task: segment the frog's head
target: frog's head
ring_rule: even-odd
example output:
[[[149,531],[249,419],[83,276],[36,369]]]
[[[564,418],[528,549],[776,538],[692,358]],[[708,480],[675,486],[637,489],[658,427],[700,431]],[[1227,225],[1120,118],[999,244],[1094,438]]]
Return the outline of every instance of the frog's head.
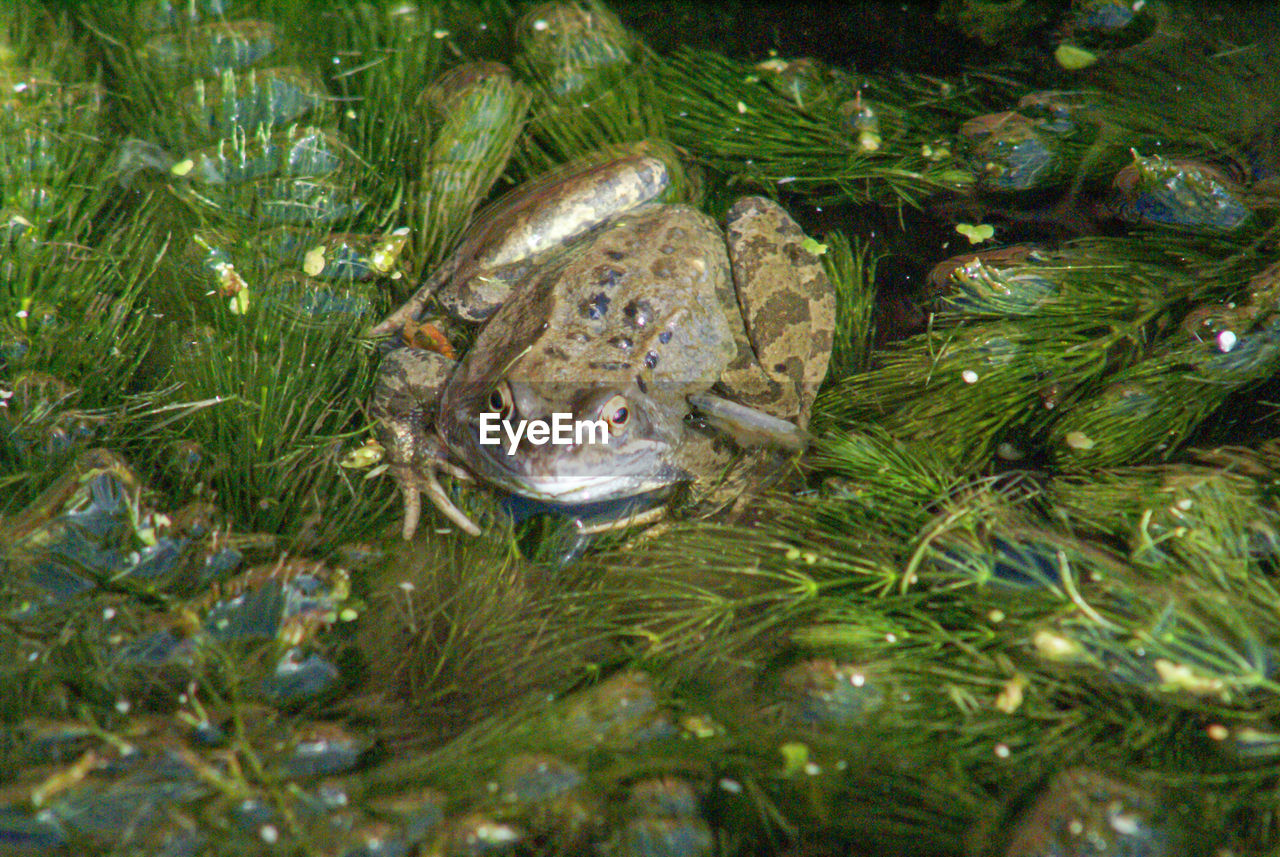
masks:
[[[684,409],[671,407],[634,384],[547,385],[505,377],[492,384],[449,389],[442,404],[438,428],[451,453],[472,475],[510,492],[549,503],[575,505],[602,502],[660,491],[690,477],[675,463],[684,431]]]

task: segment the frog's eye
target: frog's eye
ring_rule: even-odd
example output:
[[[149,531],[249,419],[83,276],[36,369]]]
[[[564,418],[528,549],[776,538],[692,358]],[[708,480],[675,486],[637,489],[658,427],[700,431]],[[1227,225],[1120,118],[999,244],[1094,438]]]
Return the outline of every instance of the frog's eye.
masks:
[[[489,394],[487,404],[492,412],[496,412],[501,420],[506,421],[511,417],[514,410],[513,397],[509,386],[506,381],[501,381]]]
[[[626,398],[621,395],[614,395],[604,402],[600,410],[600,418],[606,421],[612,436],[617,437],[623,432],[630,418],[630,412]]]

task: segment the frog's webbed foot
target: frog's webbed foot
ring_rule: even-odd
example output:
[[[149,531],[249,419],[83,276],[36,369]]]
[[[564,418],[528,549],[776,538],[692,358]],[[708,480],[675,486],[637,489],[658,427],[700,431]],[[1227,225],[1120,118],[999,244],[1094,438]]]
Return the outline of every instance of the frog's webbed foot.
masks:
[[[391,351],[383,359],[370,405],[370,413],[377,426],[378,437],[389,460],[390,470],[405,500],[405,514],[402,533],[405,539],[411,538],[417,528],[421,515],[421,497],[423,493],[452,522],[468,534],[479,535],[480,529],[451,502],[437,479],[437,473],[444,472],[469,481],[470,475],[448,460],[448,454],[441,440],[430,428],[441,391],[454,368],[454,362],[438,353],[410,347]]]
[[[405,502],[405,513],[401,536],[406,540],[410,540],[416,531],[421,515],[421,497],[423,492],[437,509],[464,532],[473,536],[481,535],[481,529],[463,512],[454,505],[438,481],[434,467],[429,467],[421,474],[400,472],[397,476]]]
[[[421,455],[414,466],[402,464],[393,468],[393,475],[401,490],[405,503],[405,513],[401,536],[408,541],[415,533],[421,517],[421,498],[423,494],[449,520],[470,536],[478,536],[481,532],[480,528],[452,502],[437,478],[437,473],[441,471],[467,481],[472,481],[470,474],[452,464],[445,459],[443,450],[437,445],[428,442],[423,444],[425,455]]]

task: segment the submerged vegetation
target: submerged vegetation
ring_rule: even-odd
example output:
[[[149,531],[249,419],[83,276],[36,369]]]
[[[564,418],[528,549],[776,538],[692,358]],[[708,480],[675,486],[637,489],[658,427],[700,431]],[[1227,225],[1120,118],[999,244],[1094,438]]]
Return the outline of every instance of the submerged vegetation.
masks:
[[[76,5],[0,3],[0,853],[617,854],[1261,854],[1275,851],[1280,728],[1276,369],[1280,366],[1279,15],[1172,3],[947,1],[897,20],[956,43],[957,69],[852,68],[831,57],[722,55],[713,42],[657,52],[643,13],[662,4],[333,3],[305,0],[134,0]],[[479,209],[516,184],[609,146],[658,148],[684,163],[678,195],[717,216],[744,193],[778,197],[813,235],[839,303],[832,367],[812,417],[813,444],[776,486],[707,519],[683,509],[655,526],[596,535],[457,481],[449,494],[485,532],[471,539],[434,515],[407,545],[366,409],[383,345],[364,333],[446,259]],[[469,335],[444,323],[403,331],[444,352],[466,349]]]

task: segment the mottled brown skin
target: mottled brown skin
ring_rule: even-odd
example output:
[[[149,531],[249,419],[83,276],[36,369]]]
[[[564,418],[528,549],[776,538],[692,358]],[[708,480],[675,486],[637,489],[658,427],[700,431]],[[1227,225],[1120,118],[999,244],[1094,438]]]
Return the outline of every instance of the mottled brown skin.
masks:
[[[678,461],[688,392],[709,390],[735,352],[734,332],[719,296],[730,277],[723,239],[711,218],[684,206],[652,205],[631,212],[576,245],[511,298],[482,331],[444,393],[438,428],[446,443],[483,480],[548,501],[586,503],[657,490],[691,477]],[[515,455],[507,455],[505,447],[480,446],[474,423],[499,377],[509,385],[517,414],[528,419],[548,419],[555,412],[572,413],[579,419],[598,419],[594,408],[618,394],[624,397],[631,412],[626,432],[603,445],[525,447]],[[578,478],[606,474],[613,477],[607,490],[572,489]],[[549,478],[562,483],[539,493],[531,483]]]
[[[507,259],[503,265],[526,265],[463,359],[453,367],[437,355],[387,355],[371,405],[395,476],[407,494],[406,536],[421,491],[458,522],[433,476],[436,469],[472,476],[511,492],[553,503],[582,504],[659,492],[676,484],[721,476],[732,448],[687,419],[696,412],[690,400],[706,403],[707,423],[737,439],[794,448],[829,360],[834,322],[834,294],[816,257],[803,249],[800,228],[774,203],[757,197],[741,201],[730,214],[729,241],[709,217],[684,205],[633,204],[634,192],[623,192],[625,211],[600,220],[600,204],[615,173],[592,166],[592,180],[607,185],[586,193],[583,173],[569,178],[575,198],[593,200],[585,213],[598,219],[594,231],[557,223],[558,234],[568,235],[558,250],[538,249],[533,260]],[[479,444],[479,415],[493,411],[494,391],[501,390],[514,419],[548,419],[552,413],[572,413],[576,419],[601,419],[625,406],[626,416],[605,443],[560,446],[523,443],[509,456],[507,446]],[[625,189],[645,185],[647,165],[630,162],[616,177]],[[525,196],[519,208],[536,221],[536,198]],[[566,193],[559,184],[541,189],[562,202]]]
[[[828,368],[833,343],[836,307],[835,294],[818,257],[804,248],[805,236],[797,223],[777,204],[757,196],[740,199],[728,212],[726,228],[736,296],[750,349],[739,348],[739,357],[722,375],[722,383],[736,400],[806,428],[811,407]]]

